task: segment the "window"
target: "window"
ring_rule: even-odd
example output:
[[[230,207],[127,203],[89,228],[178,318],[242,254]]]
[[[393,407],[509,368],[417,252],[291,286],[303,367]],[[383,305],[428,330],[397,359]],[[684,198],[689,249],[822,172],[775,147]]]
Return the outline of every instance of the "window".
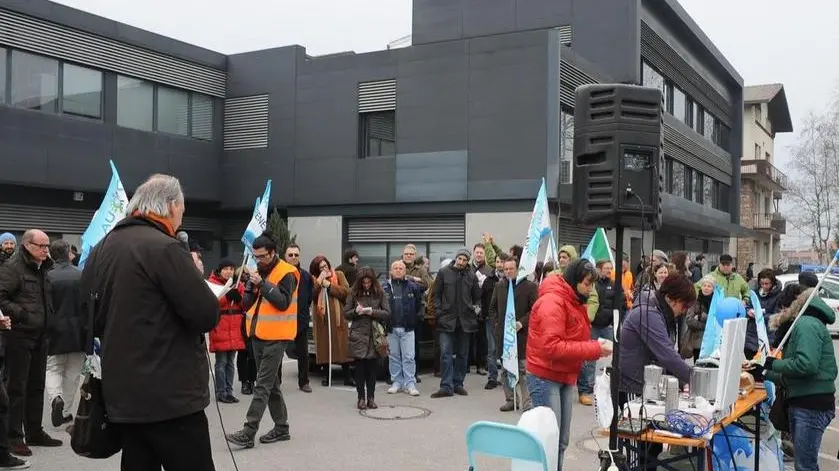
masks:
[[[563,108],[561,111],[561,140],[560,144],[561,148],[560,163],[560,183],[572,183],[572,171],[574,136],[574,117],[573,112]]]
[[[754,158],[756,159],[760,159],[761,155],[761,149],[759,144],[755,143],[754,150]]]
[[[7,50],[4,48],[0,48],[0,103],[6,103],[6,86],[7,54]]]
[[[673,166],[673,162],[671,158],[665,156],[664,169],[664,191],[672,194],[672,182]]]
[[[729,147],[730,139],[730,128],[719,120],[717,120],[718,130],[716,137],[715,143],[721,148],[727,151]]]
[[[122,76],[118,76],[117,85],[118,89],[117,100],[117,125],[152,132],[154,120],[154,85],[149,82]]]
[[[715,127],[716,119],[708,110],[704,110],[703,119],[703,134],[705,137],[713,142],[717,142],[715,137],[716,131]]]
[[[441,266],[442,262],[447,259],[454,259],[457,250],[463,247],[463,244],[451,243],[430,243],[427,255],[429,259],[429,271],[433,274],[437,272]]]
[[[683,91],[682,91],[677,87],[673,86],[672,111],[673,116],[685,123],[689,125],[689,120],[687,98]]]
[[[762,124],[763,123],[762,110],[762,105],[758,104],[754,106],[754,109],[755,119],[757,123]]]
[[[368,266],[376,272],[377,276],[383,273],[387,274],[389,271],[389,264],[387,251],[388,247],[387,243],[360,243],[358,244],[353,244],[352,248],[358,252],[360,261],[359,266],[363,267]],[[330,260],[334,268],[340,265],[341,260]]]
[[[396,130],[395,111],[392,110],[388,111],[364,113],[359,115],[360,122],[359,129],[359,158],[385,156],[393,156],[396,154],[395,143],[395,132]]]
[[[62,111],[65,113],[99,119],[102,117],[102,107],[103,75],[100,71],[65,63],[63,67],[62,90]]]
[[[725,212],[730,212],[730,186],[723,183],[718,184],[719,189],[718,194],[718,209]]]
[[[706,175],[703,175],[702,182],[702,189],[703,193],[702,202],[704,206],[709,207],[714,207],[715,205],[714,197],[715,193],[715,187],[716,181],[715,181]]]
[[[165,133],[188,136],[188,124],[189,94],[185,91],[157,85],[157,130]]]
[[[655,69],[645,61],[642,64],[642,82],[644,87],[656,88],[662,91],[663,95],[666,95],[665,82],[664,77]],[[666,106],[666,97],[664,97],[665,103]],[[665,105],[665,111],[667,108]]]
[[[190,136],[197,139],[208,140],[212,140],[213,136],[213,123],[214,113],[213,98],[209,96],[201,94],[193,93],[191,96],[190,111],[191,109],[191,125]]]
[[[691,187],[692,197],[692,201],[697,203],[702,204],[703,191],[702,187],[703,181],[703,175],[699,172],[695,170],[691,170],[692,178]]]
[[[685,198],[686,194],[686,173],[685,166],[681,162],[673,161],[672,166],[672,195]]]
[[[768,152],[766,152],[765,155],[765,160],[770,161],[771,161],[771,154]]]
[[[11,99],[11,105],[23,108],[51,112],[58,112],[57,108],[59,64],[57,60],[41,56],[30,54],[15,50],[12,54]]]

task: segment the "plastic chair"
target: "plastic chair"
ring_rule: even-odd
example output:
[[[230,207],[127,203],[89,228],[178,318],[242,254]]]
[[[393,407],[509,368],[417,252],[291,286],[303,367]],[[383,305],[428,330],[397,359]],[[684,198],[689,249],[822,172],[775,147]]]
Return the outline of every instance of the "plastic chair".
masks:
[[[516,426],[500,423],[485,421],[480,421],[472,424],[468,429],[466,433],[467,451],[469,463],[469,471],[477,471],[474,458],[475,453],[533,462],[542,464],[543,471],[549,471],[547,458],[544,448],[538,438],[530,432],[522,428]]]

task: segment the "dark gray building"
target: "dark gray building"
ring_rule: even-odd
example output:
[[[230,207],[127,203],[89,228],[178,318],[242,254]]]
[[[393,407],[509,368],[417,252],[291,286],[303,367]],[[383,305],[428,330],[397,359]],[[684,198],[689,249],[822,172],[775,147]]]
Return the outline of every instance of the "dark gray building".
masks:
[[[241,254],[240,235],[267,178],[274,179],[272,201],[286,216],[307,257],[323,252],[338,265],[341,248],[356,247],[364,262],[381,269],[410,241],[430,256],[433,269],[456,248],[479,240],[481,232],[492,232],[505,247],[523,240],[539,181],[546,176],[549,198],[567,211],[570,201],[574,90],[583,83],[617,81],[660,87],[666,96],[665,138],[667,189],[664,212],[665,228],[654,236],[656,248],[719,254],[727,237],[740,233],[738,207],[740,155],[742,147],[742,79],[675,0],[505,0],[486,5],[474,0],[414,0],[412,46],[363,54],[343,53],[312,57],[299,45],[226,56],[43,0],[0,0],[0,86],[0,166],[0,229],[18,231],[34,226],[71,239],[83,233],[109,179],[108,158],[115,160],[128,193],[151,173],[169,173],[181,178],[188,200],[185,228],[216,256]],[[592,231],[561,220],[558,235],[561,244],[585,245]],[[641,253],[641,231],[628,231],[626,243],[635,258]],[[647,233],[646,251],[652,247],[652,233]]]

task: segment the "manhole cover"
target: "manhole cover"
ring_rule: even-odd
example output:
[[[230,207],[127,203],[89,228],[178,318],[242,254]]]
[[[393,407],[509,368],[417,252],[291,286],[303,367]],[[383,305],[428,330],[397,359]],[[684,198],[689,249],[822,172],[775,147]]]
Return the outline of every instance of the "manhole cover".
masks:
[[[370,409],[359,411],[359,414],[365,417],[377,420],[406,420],[424,418],[431,414],[430,410],[419,407],[395,405],[380,405],[378,409]]]

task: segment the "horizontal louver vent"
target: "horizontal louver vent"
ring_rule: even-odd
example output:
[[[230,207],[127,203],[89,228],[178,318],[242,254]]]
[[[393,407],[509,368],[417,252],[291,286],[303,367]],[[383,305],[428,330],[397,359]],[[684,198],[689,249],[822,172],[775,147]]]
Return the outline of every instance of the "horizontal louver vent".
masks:
[[[184,89],[224,98],[226,90],[226,72],[109,39],[6,10],[0,9],[0,44],[17,48],[102,69]]]
[[[248,149],[264,148],[268,147],[268,95],[257,95],[244,97],[230,98],[225,101],[224,120],[224,150],[228,151]]]
[[[362,113],[367,112],[396,110],[396,79],[385,80],[370,82],[363,82],[358,84],[358,112]]]
[[[694,68],[675,51],[652,29],[646,23],[641,22],[641,55],[667,77],[730,127],[732,127],[733,119],[730,112],[731,107],[723,96],[718,92],[704,79],[698,74]]]
[[[577,87],[582,85],[598,83],[595,79],[579,69],[571,63],[565,60],[561,60],[560,81],[560,100],[562,104],[573,108],[575,105],[575,95]]]
[[[725,159],[696,143],[669,124],[665,124],[662,129],[664,140],[664,149],[667,155],[725,184],[731,184],[733,170],[730,157]],[[721,153],[725,153],[721,149],[717,149]]]
[[[5,204],[0,204],[0,226],[5,231],[22,232],[31,229],[39,229],[49,233],[72,234],[82,234],[87,228],[96,210],[90,209],[62,208]],[[216,233],[220,227],[218,220],[210,218],[183,217],[182,229],[186,231],[203,231]]]
[[[572,46],[572,39],[573,31],[571,25],[566,25],[558,27],[559,35],[559,39],[561,44],[568,46]]]
[[[416,241],[439,242],[464,243],[465,239],[465,221],[463,217],[455,217],[449,218],[441,217],[439,218],[405,218],[383,219],[354,219],[348,221],[348,242],[352,243],[371,242],[407,242]]]

